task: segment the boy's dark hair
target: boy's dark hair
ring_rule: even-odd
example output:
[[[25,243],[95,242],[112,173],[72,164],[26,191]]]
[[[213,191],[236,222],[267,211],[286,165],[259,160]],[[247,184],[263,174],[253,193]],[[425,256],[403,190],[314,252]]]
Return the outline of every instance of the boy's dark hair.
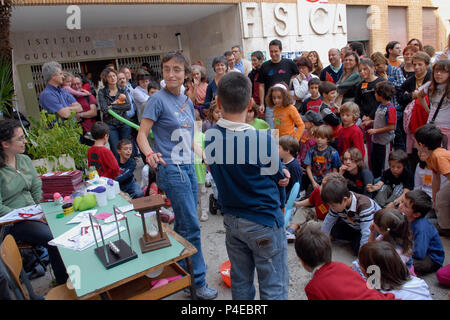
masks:
[[[106,123],[98,121],[94,123],[94,124],[91,128],[91,134],[94,140],[98,140],[104,138],[110,131],[109,127]]]
[[[402,163],[405,168],[408,166],[408,156],[405,151],[401,150],[402,149],[398,149],[393,151],[389,154],[388,160],[389,162],[392,161],[396,161]]]
[[[315,137],[326,138],[328,142],[328,144],[332,143],[334,138],[333,135],[333,130],[330,125],[324,124],[322,125],[321,125],[315,130],[314,135]]]
[[[280,40],[276,39],[275,39],[271,41],[270,40],[269,47],[272,46],[277,45],[281,52],[282,48],[282,44]]]
[[[289,151],[290,154],[295,158],[296,158],[299,150],[299,142],[293,137],[289,135],[284,135],[286,136],[282,136],[279,140],[279,144],[282,148],[284,150]]]
[[[354,51],[360,56],[364,55],[364,47],[363,43],[359,42],[353,42],[349,44],[349,48],[350,47],[352,51]]]
[[[327,204],[338,204],[342,203],[345,197],[350,198],[351,194],[347,186],[347,180],[343,176],[339,175],[334,175],[322,183],[322,187],[321,194],[322,201]]]
[[[227,57],[233,55],[232,51],[225,51],[223,55],[225,56],[223,57]]]
[[[321,95],[326,94],[330,93],[329,92],[337,90],[337,86],[333,83],[329,81],[322,81],[319,86],[319,91]]]
[[[329,235],[320,229],[320,227],[317,223],[309,222],[302,226],[295,241],[295,250],[297,255],[308,267],[313,268],[323,264],[330,263],[332,258],[332,254],[331,243]]]
[[[376,84],[375,89],[376,94],[386,100],[390,100],[394,97],[396,92],[395,87],[390,81],[385,80]]]
[[[319,85],[320,88],[320,83],[321,83],[320,79],[316,78],[312,78],[308,83],[308,88],[310,88],[312,84],[313,85]]]
[[[251,57],[255,57],[259,60],[263,60],[264,58],[264,54],[260,51],[254,51],[251,55]]]
[[[251,89],[252,85],[249,78],[243,74],[236,72],[232,72],[225,74],[219,82],[217,92],[217,96],[225,112],[234,114],[243,112],[247,107],[250,101],[251,97]]]
[[[415,131],[414,136],[418,143],[420,143],[430,150],[434,150],[437,148],[441,147],[442,142],[443,138],[443,135],[441,130],[433,124],[425,124],[425,125],[421,127]]]
[[[409,271],[405,264],[402,260],[394,247],[391,243],[384,241],[373,241],[365,244],[361,247],[358,256],[359,262],[363,269],[367,270],[370,265],[379,266],[381,279],[381,290],[388,291],[401,288],[403,284],[411,279]]]
[[[433,205],[431,197],[425,192],[422,190],[416,189],[406,193],[405,196],[406,199],[410,200],[414,213],[420,213],[420,218],[421,218],[425,217],[428,212],[432,209]]]
[[[149,91],[151,89],[155,89],[160,90],[160,84],[158,82],[151,80],[150,81],[147,87],[147,91]]]
[[[126,139],[122,139],[118,142],[117,146],[117,150],[119,150],[125,145],[129,145],[131,144],[132,146],[132,142],[130,140]]]

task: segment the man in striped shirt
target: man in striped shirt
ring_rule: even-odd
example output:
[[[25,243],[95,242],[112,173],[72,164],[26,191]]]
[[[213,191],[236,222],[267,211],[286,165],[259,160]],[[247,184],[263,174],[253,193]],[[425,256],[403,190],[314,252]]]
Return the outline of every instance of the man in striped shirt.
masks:
[[[370,232],[370,226],[373,221],[373,216],[375,212],[381,209],[378,204],[367,196],[348,191],[346,179],[342,176],[336,173],[331,173],[326,176],[322,183],[321,197],[324,203],[328,204],[331,208],[325,218],[321,229],[331,235],[335,239],[346,240],[350,241],[355,255],[357,255],[360,247],[365,244],[368,240]]]

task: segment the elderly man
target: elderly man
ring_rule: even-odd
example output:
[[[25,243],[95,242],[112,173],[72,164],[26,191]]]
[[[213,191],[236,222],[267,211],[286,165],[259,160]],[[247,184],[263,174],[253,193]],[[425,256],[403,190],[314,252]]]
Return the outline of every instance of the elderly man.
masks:
[[[131,93],[133,90],[137,85],[136,80],[135,82],[132,78],[132,75],[130,69],[125,67],[122,67],[119,72],[124,74],[126,79],[126,86],[130,89]]]
[[[46,88],[42,92],[40,96],[40,105],[46,110],[51,113],[57,113],[62,119],[68,119],[72,111],[79,113],[84,112],[81,104],[77,102],[73,96],[61,87],[63,83],[63,74],[61,65],[55,61],[44,63],[42,70],[44,80],[47,84]]]
[[[239,71],[247,76],[252,70],[252,64],[249,60],[243,59],[242,54],[242,50],[240,45],[234,45],[231,50],[235,58],[234,68],[238,69]]]
[[[330,65],[323,69],[320,75],[320,80],[323,81],[329,81],[333,83],[335,83],[339,80],[342,75],[343,71],[343,66],[341,62],[341,59],[340,50],[336,48],[333,48],[328,51],[328,54]]]

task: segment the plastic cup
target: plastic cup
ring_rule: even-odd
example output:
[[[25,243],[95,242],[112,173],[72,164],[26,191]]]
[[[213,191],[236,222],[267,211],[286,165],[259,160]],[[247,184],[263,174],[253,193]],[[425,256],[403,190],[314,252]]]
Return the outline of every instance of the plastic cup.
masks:
[[[107,187],[107,199],[110,200],[114,199],[116,195],[114,185],[114,181],[112,179],[108,179],[106,189]]]
[[[107,204],[107,192],[106,187],[102,186],[99,186],[94,189],[88,190],[90,192],[94,192],[95,196],[96,196],[97,204],[100,207],[106,206]]]

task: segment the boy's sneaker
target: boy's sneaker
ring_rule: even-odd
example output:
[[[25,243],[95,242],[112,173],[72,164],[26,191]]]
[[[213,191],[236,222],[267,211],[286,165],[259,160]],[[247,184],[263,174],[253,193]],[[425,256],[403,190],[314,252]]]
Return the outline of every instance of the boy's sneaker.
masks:
[[[296,238],[295,234],[292,229],[288,229],[287,231],[286,229],[286,236],[288,243],[290,243],[294,242]]]
[[[210,300],[214,299],[218,296],[218,292],[217,290],[213,288],[209,288],[208,285],[204,285],[206,286],[197,289],[196,292],[197,298],[201,300]]]
[[[174,220],[174,213],[173,211],[168,209],[164,207],[161,207],[160,209],[160,213],[161,221],[169,224],[173,222]]]

